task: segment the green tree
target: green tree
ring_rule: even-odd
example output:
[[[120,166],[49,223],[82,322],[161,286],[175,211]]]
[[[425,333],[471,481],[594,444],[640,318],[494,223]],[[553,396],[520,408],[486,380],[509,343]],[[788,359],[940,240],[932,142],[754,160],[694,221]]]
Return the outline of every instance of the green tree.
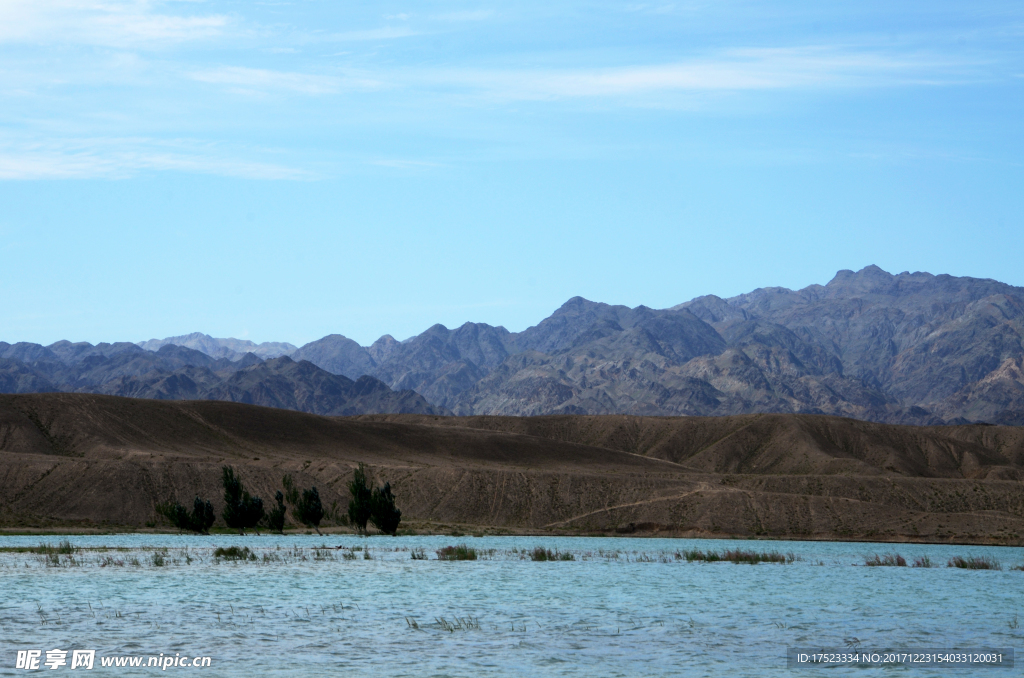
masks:
[[[222,479],[224,490],[225,507],[222,514],[228,526],[234,529],[239,529],[243,535],[246,528],[255,528],[264,517],[263,500],[258,497],[252,497],[244,488],[240,480],[234,473],[232,467],[224,465]]]
[[[215,521],[215,513],[212,505],[209,501],[205,501],[196,496],[191,514],[182,504],[175,502],[157,506],[157,512],[168,518],[171,523],[180,529],[206,534]]]
[[[365,468],[361,462],[354,473],[353,479],[349,484],[349,490],[352,497],[349,504],[348,515],[351,523],[361,532],[365,532],[367,523],[371,514],[372,493],[367,484]]]
[[[266,521],[270,530],[279,533],[283,533],[283,529],[285,521],[286,508],[284,504],[284,496],[281,491],[277,491],[275,495],[275,499],[277,506],[270,511],[267,515]]]
[[[310,490],[303,490],[301,497],[295,507],[295,515],[299,521],[308,526],[312,526],[320,535],[319,525],[324,516],[324,511],[320,497],[317,489],[314,485]]]
[[[395,498],[391,490],[389,482],[385,482],[383,488],[375,488],[372,493],[371,500],[371,511],[370,520],[381,533],[395,535],[401,518],[401,511],[395,506]]]
[[[297,505],[300,498],[299,491],[295,485],[290,474],[286,474],[282,479],[282,484],[285,490],[285,500],[293,506]]]

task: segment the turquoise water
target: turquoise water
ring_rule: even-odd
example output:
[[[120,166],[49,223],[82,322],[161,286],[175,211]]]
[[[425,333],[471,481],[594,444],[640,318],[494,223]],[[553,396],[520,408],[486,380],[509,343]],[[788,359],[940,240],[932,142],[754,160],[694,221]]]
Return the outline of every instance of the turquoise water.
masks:
[[[18,649],[96,649],[95,675],[200,673],[209,676],[371,675],[376,676],[660,676],[971,675],[957,669],[786,669],[786,647],[844,647],[854,637],[865,647],[1021,647],[1024,636],[1024,572],[1008,569],[1024,562],[1024,548],[811,542],[721,541],[617,538],[268,536],[109,535],[69,537],[80,551],[56,560],[32,553],[0,552],[0,675],[28,675],[14,668]],[[690,549],[747,548],[795,553],[799,560],[790,564],[689,563],[675,553]],[[121,655],[156,656],[211,656],[210,668],[101,668],[99,657]],[[938,568],[863,567],[864,556],[895,551],[911,562],[926,554]],[[970,571],[944,566],[955,555],[995,557],[1003,571]],[[478,550],[481,560],[438,562],[436,549],[462,543]],[[214,547],[250,547],[258,560],[233,563],[212,557]],[[0,537],[0,547],[56,545],[61,537]],[[526,552],[538,546],[572,554],[573,561],[532,562]],[[1016,669],[985,669],[985,675],[1021,675],[1020,663]],[[417,548],[430,559],[413,560]],[[46,675],[70,671],[69,664]]]

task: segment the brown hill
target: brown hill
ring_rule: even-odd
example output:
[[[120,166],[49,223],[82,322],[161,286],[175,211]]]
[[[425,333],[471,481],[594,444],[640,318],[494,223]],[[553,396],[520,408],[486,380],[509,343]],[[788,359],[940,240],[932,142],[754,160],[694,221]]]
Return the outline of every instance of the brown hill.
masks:
[[[356,463],[368,463],[375,478],[393,483],[406,527],[543,532],[655,532],[679,535],[763,535],[777,537],[954,541],[1019,544],[1024,533],[1024,429],[994,426],[902,427],[813,415],[751,415],[716,418],[582,416],[453,418],[422,415],[370,415],[345,419],[217,401],[157,401],[77,394],[0,395],[0,524],[9,527],[112,526],[138,528],[158,520],[155,504],[171,499],[188,502],[197,494],[211,499],[220,511],[219,468],[226,463],[236,467],[249,489],[269,500],[288,472],[303,486],[317,485],[326,504],[342,514],[349,498],[345,486]]]

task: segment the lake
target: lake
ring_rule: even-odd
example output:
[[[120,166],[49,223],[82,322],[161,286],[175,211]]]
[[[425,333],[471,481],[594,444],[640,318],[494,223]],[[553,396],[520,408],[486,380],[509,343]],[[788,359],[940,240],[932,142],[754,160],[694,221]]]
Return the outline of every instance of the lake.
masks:
[[[1024,563],[1024,548],[853,543],[567,537],[361,537],[349,535],[201,536],[133,535],[70,535],[73,553],[16,552],[15,547],[57,546],[64,536],[0,536],[0,675],[23,675],[15,666],[18,650],[68,650],[66,672],[75,649],[97,650],[93,675],[194,672],[210,676],[737,676],[894,675],[907,669],[788,669],[786,648],[1013,648],[1021,645],[1024,618],[1024,572],[1010,569]],[[102,668],[101,657],[161,655],[168,657],[210,656],[208,668]],[[687,560],[686,551],[748,549],[793,554],[794,562],[749,564]],[[908,563],[927,556],[933,568],[864,566],[866,556],[900,553]],[[970,570],[945,566],[956,557],[998,559],[1003,570]],[[476,551],[478,560],[438,561],[437,550],[463,544]],[[214,548],[249,548],[254,560],[215,558]],[[968,675],[970,670],[914,668],[909,675]],[[567,560],[533,561],[530,555],[537,546]],[[1018,675],[1019,667],[990,675]]]

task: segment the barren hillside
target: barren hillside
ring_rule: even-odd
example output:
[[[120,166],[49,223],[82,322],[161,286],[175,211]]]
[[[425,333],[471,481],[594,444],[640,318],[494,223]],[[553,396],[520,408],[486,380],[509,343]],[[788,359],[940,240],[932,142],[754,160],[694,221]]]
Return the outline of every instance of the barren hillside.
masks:
[[[356,463],[368,463],[375,478],[393,483],[406,529],[688,535],[1019,543],[1024,532],[1024,429],[992,426],[918,427],[885,425],[817,415],[749,415],[715,418],[602,416],[498,417],[437,417],[429,415],[373,415],[343,418],[214,401],[158,401],[78,394],[0,395],[0,523],[8,528],[71,527],[143,528],[147,523],[161,525],[155,505],[173,498],[187,503],[198,493],[220,507],[219,467],[232,464],[251,490],[269,500],[288,472],[303,486],[316,485],[328,506],[344,507],[349,499],[345,486]]]

